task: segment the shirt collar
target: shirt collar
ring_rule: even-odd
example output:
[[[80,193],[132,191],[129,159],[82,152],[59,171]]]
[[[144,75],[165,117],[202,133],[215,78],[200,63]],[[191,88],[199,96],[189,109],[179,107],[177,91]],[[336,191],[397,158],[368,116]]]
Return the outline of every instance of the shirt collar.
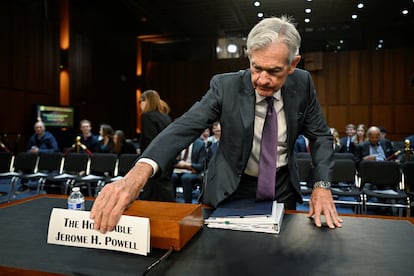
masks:
[[[264,97],[258,94],[256,90],[255,89],[256,99],[256,103],[258,103],[264,101],[266,97]],[[281,99],[281,89],[278,90],[278,91],[273,94],[273,98],[277,100],[278,101],[282,100]]]

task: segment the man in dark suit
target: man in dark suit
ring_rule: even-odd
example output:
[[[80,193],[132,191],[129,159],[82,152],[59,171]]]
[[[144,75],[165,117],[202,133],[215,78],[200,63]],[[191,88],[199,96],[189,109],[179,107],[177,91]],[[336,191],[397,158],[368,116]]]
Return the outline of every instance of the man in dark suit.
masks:
[[[356,161],[358,165],[363,160],[384,161],[392,157],[392,155],[396,152],[390,140],[385,139],[380,137],[380,129],[375,126],[371,126],[367,131],[367,136],[368,140],[357,146],[355,151]]]
[[[341,152],[345,152],[354,153],[355,149],[355,145],[352,141],[352,140],[356,133],[356,128],[354,124],[347,124],[345,128],[346,132],[346,136],[341,138],[340,139],[340,143],[342,146],[344,148],[339,151]]]
[[[309,217],[313,217],[316,225],[321,228],[321,215],[325,216],[327,225],[331,228],[340,227],[342,221],[338,216],[329,187],[334,163],[332,144],[332,136],[324,118],[318,102],[310,73],[296,68],[300,60],[299,52],[300,36],[293,24],[286,17],[262,19],[250,32],[247,41],[247,47],[251,69],[214,76],[210,83],[210,88],[201,101],[194,104],[191,109],[167,127],[149,146],[135,166],[125,177],[123,181],[106,185],[97,198],[91,212],[91,217],[95,222],[95,229],[105,232],[114,228],[124,210],[136,197],[139,191],[150,177],[159,173],[167,164],[169,159],[175,156],[197,138],[203,130],[215,121],[221,121],[221,132],[220,145],[209,164],[209,169],[203,202],[215,207],[228,198],[255,197],[259,174],[258,167],[263,128],[268,102],[273,101],[274,109],[277,113],[277,149],[275,199],[284,203],[287,209],[295,209],[297,201],[302,203],[297,166],[294,153],[294,144],[300,132],[309,139],[314,165],[314,175],[315,183],[310,202]]]
[[[204,141],[198,138],[188,147],[182,151],[174,166],[174,169],[171,180],[175,188],[181,186],[183,187],[183,196],[185,203],[192,203],[192,194],[195,183],[196,184],[202,185],[202,181],[203,177],[202,174],[206,167],[207,150]]]

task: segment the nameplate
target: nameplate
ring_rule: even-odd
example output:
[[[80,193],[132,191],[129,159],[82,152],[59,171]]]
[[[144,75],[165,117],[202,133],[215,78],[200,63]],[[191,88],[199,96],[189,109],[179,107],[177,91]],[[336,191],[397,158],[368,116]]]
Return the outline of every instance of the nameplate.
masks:
[[[127,252],[135,254],[146,255],[150,250],[150,227],[149,218],[123,215],[118,224],[113,231],[103,234],[93,228],[94,224],[93,220],[89,219],[90,211],[82,211],[54,208],[51,213],[49,223],[47,243],[68,246],[103,249]]]

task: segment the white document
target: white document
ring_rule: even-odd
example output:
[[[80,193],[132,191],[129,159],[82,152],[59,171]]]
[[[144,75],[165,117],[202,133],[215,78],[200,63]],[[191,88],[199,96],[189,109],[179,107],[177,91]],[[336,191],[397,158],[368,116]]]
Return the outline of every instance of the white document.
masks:
[[[118,224],[113,231],[103,234],[93,229],[94,222],[89,217],[90,212],[55,208],[52,211],[49,222],[47,243],[69,246],[80,247],[94,248],[128,252],[133,254],[146,255],[150,250],[150,229],[149,218],[130,216],[122,216]]]
[[[216,228],[233,230],[244,231],[248,231],[268,233],[279,234],[281,227],[283,219],[284,211],[284,204],[273,201],[272,214],[269,216],[260,216],[238,217],[217,217],[206,219],[205,222],[209,228]]]

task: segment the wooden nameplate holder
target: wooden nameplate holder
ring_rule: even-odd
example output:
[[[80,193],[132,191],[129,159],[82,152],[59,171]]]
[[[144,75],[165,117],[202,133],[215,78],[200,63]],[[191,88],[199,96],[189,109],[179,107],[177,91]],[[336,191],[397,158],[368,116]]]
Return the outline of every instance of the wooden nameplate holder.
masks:
[[[152,248],[169,249],[172,245],[175,251],[180,251],[189,240],[202,228],[203,224],[202,209],[200,204],[189,204],[166,202],[136,200],[124,213],[124,215],[147,217],[150,219],[150,242]]]

